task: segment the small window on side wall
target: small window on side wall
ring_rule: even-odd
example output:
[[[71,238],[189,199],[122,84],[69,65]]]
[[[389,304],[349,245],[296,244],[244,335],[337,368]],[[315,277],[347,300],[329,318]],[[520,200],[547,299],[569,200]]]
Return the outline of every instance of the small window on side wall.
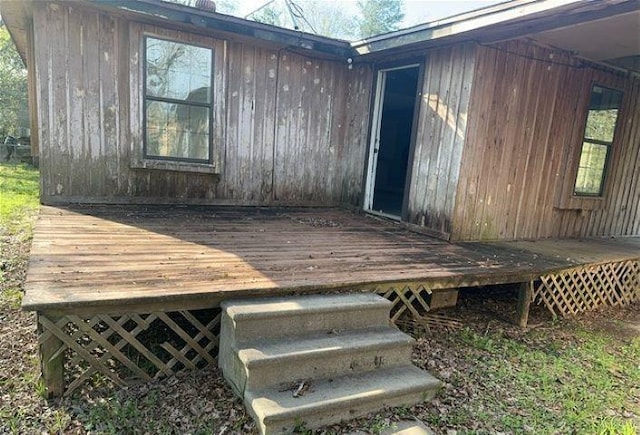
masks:
[[[592,88],[589,108],[583,140],[576,180],[573,194],[580,196],[591,196],[595,197],[602,196],[604,189],[604,184],[620,107],[623,95],[621,91],[595,85]]]
[[[206,163],[212,163],[211,119],[212,115],[212,77],[213,49],[151,37],[145,37],[144,85],[144,157],[152,159]]]

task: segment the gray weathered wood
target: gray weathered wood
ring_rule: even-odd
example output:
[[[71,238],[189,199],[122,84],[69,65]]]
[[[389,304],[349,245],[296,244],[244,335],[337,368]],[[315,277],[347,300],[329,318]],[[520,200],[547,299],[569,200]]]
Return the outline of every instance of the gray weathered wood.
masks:
[[[471,44],[433,50],[427,53],[424,78],[421,88],[420,115],[418,119],[416,143],[408,205],[409,221],[446,236],[452,231],[451,225],[456,197],[456,191],[461,162],[461,157],[465,142],[466,124],[475,60],[475,47]]]
[[[118,198],[169,198],[187,202],[191,200],[258,204],[311,202],[328,204],[342,202],[357,205],[360,197],[371,78],[369,66],[359,66],[350,71],[346,62],[298,55],[272,44],[234,40],[213,30],[207,35],[186,32],[183,26],[166,27],[129,21],[126,14],[115,16],[94,10],[89,6],[43,3],[34,3],[34,60],[36,75],[36,99],[39,104],[38,129],[41,137],[43,190],[42,197],[47,202],[85,198],[112,202]],[[214,53],[213,163],[206,168],[170,163],[157,164],[143,159],[142,149],[143,133],[143,39],[146,34],[212,48]]]
[[[527,282],[521,283],[518,289],[518,297],[517,308],[516,321],[519,326],[523,328],[527,326],[530,308],[533,296],[533,282]]]
[[[39,348],[41,359],[41,366],[43,379],[46,390],[47,397],[58,397],[62,395],[65,387],[64,380],[64,353],[60,351],[63,344],[61,340],[51,333],[46,339],[41,339],[39,343]],[[49,314],[38,313],[38,330],[40,337],[45,330],[40,320],[42,316],[46,317],[50,322],[54,323],[58,321],[59,317]]]

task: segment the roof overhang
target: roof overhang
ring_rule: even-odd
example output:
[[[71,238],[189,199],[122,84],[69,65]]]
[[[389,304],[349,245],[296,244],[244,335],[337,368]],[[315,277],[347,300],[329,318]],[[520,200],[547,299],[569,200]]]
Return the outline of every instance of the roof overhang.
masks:
[[[158,23],[162,22],[174,25],[179,24],[196,28],[201,31],[210,32],[217,32],[265,41],[290,48],[314,52],[325,55],[343,58],[351,57],[354,53],[349,42],[279,27],[239,18],[228,15],[206,11],[178,4],[155,0],[73,0],[79,2],[88,3],[105,10],[114,10]]]
[[[640,9],[625,13],[606,17],[595,20],[558,28],[533,34],[531,38],[541,43],[569,51],[578,56],[589,59],[606,63],[640,72]]]
[[[537,39],[542,43],[578,53],[595,61],[619,57],[607,53],[617,53],[622,56],[637,55],[640,36],[639,8],[640,0],[515,0],[475,11],[354,42],[352,46],[361,56],[372,57],[387,55],[389,50],[398,51],[428,48],[462,42],[492,43],[526,37]]]
[[[573,5],[582,0],[516,0],[504,3],[431,22],[353,42],[352,45],[359,55],[365,55],[413,44],[429,43],[433,45],[437,43],[446,43],[453,39],[458,39],[462,36],[468,39],[480,31],[486,31],[488,27],[500,28],[506,24],[522,20],[527,21],[533,17],[555,13],[559,8]]]
[[[28,5],[25,1],[9,0],[0,1],[0,14],[2,15],[2,19],[24,63],[26,66],[26,57],[27,37],[26,26],[28,22],[26,18],[28,14],[27,10]]]
[[[251,21],[223,14],[206,11],[183,5],[156,0],[61,0],[57,3],[92,8],[128,17],[129,19],[167,26],[179,26],[200,33],[222,35],[226,37],[233,36],[261,41],[272,45],[310,53],[320,56],[336,57],[343,59],[353,57],[355,53],[349,42]],[[1,0],[0,11],[23,58],[26,48],[26,25],[33,0]]]

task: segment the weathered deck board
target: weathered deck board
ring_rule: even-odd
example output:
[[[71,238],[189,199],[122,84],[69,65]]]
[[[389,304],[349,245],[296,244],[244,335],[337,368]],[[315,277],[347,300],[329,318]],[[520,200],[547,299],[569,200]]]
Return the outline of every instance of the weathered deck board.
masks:
[[[503,246],[513,249],[518,249],[535,254],[566,261],[573,264],[598,264],[622,261],[627,259],[640,258],[640,237],[620,237],[614,238],[572,239],[555,239],[536,241],[498,242],[488,244],[495,247]]]
[[[50,311],[71,308],[95,310],[102,306],[123,307],[187,303],[198,304],[209,302],[213,305],[227,297],[355,288],[363,291],[387,283],[419,282],[435,289],[498,283],[529,281],[548,271],[558,270],[581,262],[632,257],[640,251],[638,239],[631,239],[626,243],[608,241],[572,242],[471,243],[455,245],[409,231],[396,223],[335,209],[300,209],[123,206],[119,207],[77,207],[65,208],[43,207],[35,229],[23,306],[27,310]]]

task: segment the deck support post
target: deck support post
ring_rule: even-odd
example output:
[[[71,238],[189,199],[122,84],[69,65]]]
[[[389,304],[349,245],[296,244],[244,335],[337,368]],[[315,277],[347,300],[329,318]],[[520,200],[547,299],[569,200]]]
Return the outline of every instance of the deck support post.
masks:
[[[530,307],[531,302],[533,297],[533,282],[529,281],[527,282],[521,283],[518,289],[518,298],[517,307],[516,322],[520,327],[524,328],[527,326]]]
[[[46,330],[40,321],[40,317],[44,317],[52,323],[56,323],[61,317],[47,315],[41,312],[37,312],[38,324],[39,347],[41,362],[42,377],[45,385],[47,398],[58,397],[62,396],[64,392],[64,361],[63,342],[59,339],[50,331]]]

